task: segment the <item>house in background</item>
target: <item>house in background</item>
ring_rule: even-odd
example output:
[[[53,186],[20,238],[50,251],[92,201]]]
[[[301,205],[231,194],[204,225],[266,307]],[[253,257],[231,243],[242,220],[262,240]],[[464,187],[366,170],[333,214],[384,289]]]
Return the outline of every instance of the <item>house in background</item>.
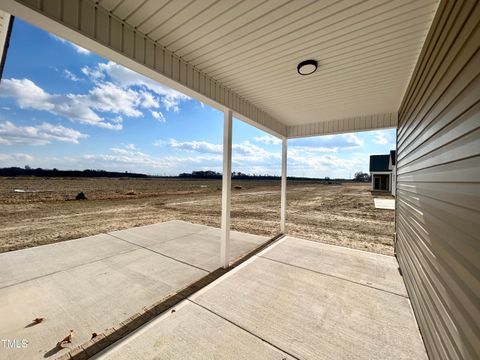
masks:
[[[370,164],[369,169],[372,181],[372,191],[382,191],[389,192],[395,196],[396,170],[396,154],[395,150],[391,150],[390,154],[382,155],[370,155]]]

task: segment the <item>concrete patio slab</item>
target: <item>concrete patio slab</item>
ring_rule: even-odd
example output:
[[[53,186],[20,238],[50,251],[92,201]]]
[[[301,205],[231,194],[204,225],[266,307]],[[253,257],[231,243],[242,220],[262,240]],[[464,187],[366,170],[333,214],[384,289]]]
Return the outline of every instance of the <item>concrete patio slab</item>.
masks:
[[[281,246],[274,247],[266,253],[262,257],[288,264],[344,279],[401,295],[407,297],[407,292],[398,268],[398,264],[395,257],[377,254],[348,248],[309,241],[291,237],[287,237]],[[307,251],[309,256],[304,256]]]
[[[0,254],[0,339],[28,339],[28,346],[20,349],[0,348],[0,359],[56,358],[69,350],[59,349],[55,346],[72,328],[75,332],[74,342],[68,346],[72,348],[89,340],[93,332],[99,333],[127,319],[144,308],[173,294],[195,282],[220,266],[219,255],[220,230],[179,221],[173,221],[109,234],[105,234],[43,246]],[[236,258],[260,245],[266,238],[235,233],[231,252],[232,258]],[[37,317],[46,318],[41,324],[33,325],[31,320]],[[164,244],[169,244],[162,248],[167,254],[162,254],[154,249]],[[176,260],[168,254],[184,254]],[[199,268],[197,264],[208,264],[205,271]],[[198,234],[202,233],[203,244],[197,240]]]
[[[395,199],[375,198],[374,201],[375,208],[380,209],[395,210]]]
[[[190,235],[208,229],[208,227],[204,225],[194,224],[177,220],[167,222],[149,225],[128,229],[108,233],[113,236],[135,244],[143,247],[147,247],[178,238]]]
[[[427,359],[425,351],[408,299],[397,295],[340,279],[266,259],[260,257],[237,272],[193,300],[218,315],[225,318],[295,357],[305,359]]]
[[[58,355],[65,351],[55,351],[55,346],[72,328],[75,332],[75,340],[72,345],[79,345],[89,340],[93,332],[100,332],[123,321],[146,306],[171,294],[205,276],[206,272],[178,262],[144,249],[140,248],[133,251],[38,278],[0,290],[0,318],[2,322],[0,329],[0,339],[28,339],[30,345],[21,351],[22,359]],[[18,358],[19,350],[4,353],[2,348],[0,359]],[[27,327],[35,317],[44,317],[45,321],[38,325]]]
[[[111,235],[136,245],[141,246],[164,255],[207,271],[213,271],[219,267],[219,259],[221,235],[221,229],[179,221],[171,221],[166,223],[156,224],[125,230],[110,233]],[[245,254],[269,240],[267,237],[231,231],[231,263]]]
[[[219,260],[221,233],[220,229],[209,228],[198,233],[149,246],[149,248],[162,254],[198,267],[208,271],[212,271],[218,268]],[[266,242],[268,238],[260,236],[232,232],[231,236],[230,255],[230,262],[234,261],[255,248]],[[188,247],[188,251],[184,250]]]
[[[130,336],[104,351],[98,359],[185,359],[235,358],[262,359],[270,357],[259,350],[253,353],[249,352],[251,348],[255,349],[259,340],[285,354],[278,358],[315,359],[402,359],[428,360],[408,298],[386,290],[376,288],[362,283],[366,279],[353,277],[353,269],[343,268],[339,273],[344,277],[338,277],[329,264],[322,268],[316,262],[322,262],[330,249],[337,261],[347,261],[356,255],[362,259],[354,262],[353,268],[371,262],[370,255],[357,251],[345,254],[334,247],[327,247],[315,242],[308,244],[293,238],[283,238],[193,295],[187,299],[198,307],[185,302],[172,313],[168,311]],[[380,272],[372,272],[367,265],[368,278],[375,281],[375,274],[382,278]],[[402,282],[401,277],[392,277],[385,286],[390,287],[394,281]],[[302,266],[287,263],[295,257],[304,257],[296,262]],[[225,330],[224,321],[238,329]],[[372,254],[380,257],[378,263],[385,263],[385,256]],[[231,354],[230,344],[238,353]],[[318,269],[331,272],[327,274],[320,273]],[[293,251],[292,257],[286,256],[289,251]],[[402,288],[398,284],[394,289]]]
[[[175,307],[175,313],[168,312],[138,331],[130,335],[123,341],[96,358],[121,360],[166,359],[183,359],[196,360],[219,359],[237,359],[241,360],[264,359],[280,360],[294,359],[287,354],[254,336],[207,310],[187,300]]]
[[[105,234],[101,234],[75,240],[67,241],[15,251],[0,254],[0,288],[4,287],[71,268],[87,263],[92,262],[136,249],[137,247]]]

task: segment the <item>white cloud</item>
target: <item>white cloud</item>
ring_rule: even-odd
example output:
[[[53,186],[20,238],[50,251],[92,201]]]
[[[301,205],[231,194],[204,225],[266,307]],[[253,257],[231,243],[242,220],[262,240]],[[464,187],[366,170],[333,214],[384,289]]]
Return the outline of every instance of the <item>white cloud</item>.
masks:
[[[277,157],[277,154],[269,152],[261,147],[251,143],[247,140],[237,144],[232,144],[233,157],[235,161],[262,161],[274,156]],[[160,146],[166,144],[168,147],[185,151],[193,151],[201,153],[223,154],[223,145],[210,143],[205,141],[186,141],[182,142],[172,138],[167,142],[165,143],[161,141],[157,142]]]
[[[86,94],[49,94],[29,79],[4,79],[0,86],[0,97],[11,97],[15,98],[20,108],[24,109],[28,108],[39,110],[47,111],[55,115],[63,116],[72,121],[108,129],[118,130],[122,129],[121,121],[122,117],[117,117],[111,122],[98,114],[94,110],[116,114],[121,114],[132,117],[138,117],[143,114],[137,108],[142,101],[142,95],[130,89],[122,89],[109,82],[99,83]]]
[[[149,92],[145,91],[140,91],[141,97],[141,106],[148,109],[151,108],[159,108],[160,104],[158,100],[154,95]]]
[[[110,154],[87,154],[83,156],[81,160],[77,162],[85,167],[90,167],[125,171],[126,169],[134,171],[141,171],[149,173],[161,172],[171,175],[175,175],[183,171],[189,171],[190,167],[219,170],[222,159],[221,155],[174,156],[156,157],[145,153],[136,148],[133,144],[128,144],[121,146],[112,148]]]
[[[349,178],[358,170],[366,171],[368,166],[368,156],[360,154],[358,151],[364,147],[364,140],[354,133],[347,134],[331,135],[300,139],[294,139],[289,141],[288,159],[289,173],[293,176],[298,176],[344,178]]]
[[[290,148],[297,147],[301,147],[305,151],[316,152],[320,151],[317,149],[323,149],[319,152],[330,152],[326,149],[331,149],[330,153],[331,152],[335,152],[339,150],[349,150],[362,147],[364,146],[364,141],[354,133],[346,133],[348,134],[330,135],[326,135],[322,136],[298,139],[293,139],[289,141]]]
[[[80,139],[88,137],[84,134],[83,134],[76,130],[59,125],[55,125],[45,122],[36,126],[18,126],[8,121],[0,124],[0,144],[7,145],[19,144],[32,145],[45,145],[55,141],[66,142],[78,144]]]
[[[0,85],[0,96],[7,97],[13,97],[17,99],[18,106],[23,109],[26,108],[34,108],[38,110],[42,110],[51,111],[54,107],[54,105],[50,103],[51,95],[47,93],[30,80],[28,79],[3,79]]]
[[[254,140],[261,143],[269,145],[281,144],[282,140],[281,139],[271,135],[267,134],[267,135],[256,137],[254,137]]]
[[[167,87],[149,78],[113,62],[109,61],[108,63],[99,63],[95,69],[87,68],[81,70],[86,74],[90,74],[95,81],[95,79],[104,78],[107,74],[113,82],[124,88],[128,87],[137,86],[143,87],[151,91],[161,98],[161,103],[167,111],[179,111],[179,106],[182,101],[190,100],[190,97],[177,91]]]
[[[120,115],[131,117],[139,117],[144,115],[143,109],[148,109],[154,118],[161,122],[167,122],[164,114],[158,110],[153,110],[162,107],[168,111],[178,111],[180,103],[190,99],[189,97],[115,63],[110,62],[106,63],[99,63],[95,68],[85,67],[81,69],[82,73],[91,79],[94,85],[87,93],[81,94],[68,93],[64,94],[51,94],[46,91],[29,79],[4,79],[0,86],[0,96],[14,98],[20,108],[47,111],[55,115],[62,116],[72,121],[113,130],[119,130],[123,128],[122,123],[123,119]],[[66,68],[63,73],[65,77],[73,81],[80,81],[79,77]],[[106,117],[111,114],[119,115],[112,119]],[[64,42],[63,38],[58,40]]]
[[[106,153],[88,153],[76,158],[63,158],[35,159],[37,166],[65,168],[96,168],[117,171],[129,171],[156,174],[175,175],[182,172],[190,172],[194,170],[207,170],[222,171],[222,145],[201,141],[180,141],[172,139],[167,141],[159,140],[157,145],[169,147],[176,151],[171,155],[165,155],[159,156],[146,153],[133,144],[124,144],[113,147]],[[305,152],[297,148],[288,152],[288,170],[290,176],[328,177],[349,177],[359,170],[364,171],[368,163],[368,155],[354,153],[351,157],[343,158],[331,153]],[[273,152],[262,149],[247,141],[234,145],[233,170],[251,174],[270,174],[279,175],[281,169],[280,152]]]
[[[291,152],[296,153],[298,152],[310,154],[323,153],[334,153],[338,151],[338,147],[328,147],[298,146],[291,146],[288,151]]]
[[[141,153],[135,146],[134,144],[127,144],[120,147],[115,147],[110,149],[114,154],[129,155],[134,155],[149,156],[149,155]]]
[[[281,156],[279,152],[270,152],[263,148],[244,140],[242,143],[232,144],[233,157],[232,155],[232,161],[235,166],[236,171],[251,173],[255,170],[257,174],[264,174],[271,173],[272,169],[279,170]],[[182,151],[189,153],[212,154],[218,154],[219,158],[222,158],[223,150],[223,145],[211,143],[204,141],[179,141],[175,139],[170,139],[167,141],[159,140],[154,144],[157,146],[166,146],[178,150],[180,156]],[[261,172],[260,169],[266,170]]]
[[[89,55],[91,52],[88,50],[67,40],[57,36],[53,34],[50,34],[54,39],[62,43],[64,43],[70,45],[77,53],[85,55]]]
[[[64,74],[65,78],[66,78],[75,82],[79,81],[80,79],[73,73],[67,69],[64,69]]]
[[[166,119],[162,112],[156,111],[151,111],[152,116],[160,122],[166,123]]]
[[[87,154],[83,156],[81,160],[83,167],[100,168],[110,170],[143,172],[153,174],[160,172],[167,175],[176,175],[182,172],[186,171],[190,172],[192,168],[201,169],[211,169],[217,171],[221,170],[221,156],[189,156],[185,157],[173,156],[167,156],[159,158],[146,154],[140,152],[135,154]]]
[[[128,144],[119,147],[115,147],[110,149],[112,153],[110,154],[87,154],[83,156],[83,159],[88,160],[93,160],[102,162],[106,162],[110,161],[115,163],[118,165],[122,164],[142,166],[156,167],[156,162],[151,156],[140,151],[136,148],[134,144]]]
[[[207,153],[222,154],[223,150],[223,145],[209,143],[205,141],[191,141],[181,142],[176,140],[172,138],[166,144],[171,148],[189,151],[194,151],[203,153]],[[162,142],[158,142],[158,144],[162,145]]]
[[[55,105],[53,110],[49,110],[52,114],[63,116],[72,121],[113,130],[118,130],[122,129],[122,125],[117,122],[112,123],[107,121],[91,109],[92,103],[88,101],[88,96],[82,95],[67,94],[65,95],[54,95],[51,102]]]
[[[232,146],[233,154],[242,157],[252,157],[257,159],[260,158],[270,157],[271,153],[261,147],[251,143],[247,140],[237,144],[233,144]]]
[[[366,158],[355,156],[348,158],[343,158],[332,155],[318,155],[314,156],[300,152],[288,152],[288,159],[289,173],[293,176],[309,176],[339,178],[350,178],[356,171],[364,169],[367,162]]]
[[[14,162],[21,161],[33,161],[34,157],[28,154],[24,153],[0,153],[0,161],[5,162],[16,161]]]
[[[372,134],[374,134],[374,138],[373,141],[375,144],[382,145],[386,145],[391,143],[392,141],[391,137],[386,132],[382,131],[376,131]]]
[[[290,146],[288,153],[288,160],[289,174],[293,176],[328,177],[351,177],[355,171],[364,170],[369,157],[354,154],[349,157],[344,157],[333,155],[340,147]],[[270,151],[248,141],[232,144],[233,152],[233,167],[235,171],[240,171],[251,174],[275,174],[279,175],[281,167],[281,156],[280,151]],[[201,141],[181,141],[174,139],[169,139],[168,141],[158,140],[155,145],[168,147],[178,150],[177,157],[182,157],[182,151],[186,154],[196,153],[201,154],[218,154],[220,159],[223,149],[222,145]],[[363,142],[356,137],[346,136],[339,139],[326,141],[331,144],[341,145],[345,148],[359,147]],[[259,140],[270,143],[270,139],[265,139]],[[210,168],[207,163],[206,169]]]
[[[73,43],[70,43],[70,44],[77,52],[77,53],[81,54],[88,55],[91,53],[90,51],[84,48]]]
[[[116,114],[123,114],[130,117],[138,117],[142,115],[142,112],[137,109],[137,108],[142,100],[138,93],[130,89],[122,89],[109,82],[98,83],[94,88],[90,90],[88,95],[85,96],[81,95],[76,95],[92,108],[104,112],[108,112]]]
[[[97,81],[95,80],[103,79],[105,76],[103,72],[97,68],[93,68],[86,66],[81,68],[81,72],[92,80]]]
[[[359,138],[356,134],[352,133],[348,133],[346,134],[341,134],[340,136],[344,138],[347,142],[347,143],[351,145],[350,147],[361,147],[365,144],[364,143],[363,139]]]

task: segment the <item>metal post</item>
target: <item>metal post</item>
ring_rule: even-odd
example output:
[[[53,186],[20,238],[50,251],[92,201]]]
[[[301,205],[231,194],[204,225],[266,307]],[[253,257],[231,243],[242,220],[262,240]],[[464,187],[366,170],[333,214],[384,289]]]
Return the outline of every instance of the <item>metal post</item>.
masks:
[[[282,142],[282,164],[281,187],[281,202],[280,227],[281,233],[285,233],[286,229],[286,199],[287,177],[287,139],[283,137]]]
[[[224,128],[223,151],[223,164],[222,187],[222,206],[221,229],[222,236],[221,237],[221,252],[220,256],[221,260],[221,266],[226,269],[229,265],[230,234],[230,213],[231,191],[232,156],[232,111],[227,108],[224,112]]]

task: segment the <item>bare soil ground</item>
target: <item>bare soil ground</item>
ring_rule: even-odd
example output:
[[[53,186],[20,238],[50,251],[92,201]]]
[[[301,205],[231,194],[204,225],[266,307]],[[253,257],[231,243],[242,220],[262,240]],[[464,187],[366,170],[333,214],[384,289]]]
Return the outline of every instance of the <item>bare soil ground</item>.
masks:
[[[175,219],[220,227],[221,203],[221,181],[217,180],[68,178],[46,178],[26,177],[0,178],[0,252],[14,250]],[[393,253],[394,211],[375,209],[369,184],[346,183],[339,185],[330,185],[317,182],[288,181],[287,232],[293,236],[390,255]],[[232,229],[254,234],[273,236],[279,233],[280,181],[233,181],[232,192]],[[76,201],[75,196],[81,190],[89,200]],[[15,192],[16,188],[27,192]]]

